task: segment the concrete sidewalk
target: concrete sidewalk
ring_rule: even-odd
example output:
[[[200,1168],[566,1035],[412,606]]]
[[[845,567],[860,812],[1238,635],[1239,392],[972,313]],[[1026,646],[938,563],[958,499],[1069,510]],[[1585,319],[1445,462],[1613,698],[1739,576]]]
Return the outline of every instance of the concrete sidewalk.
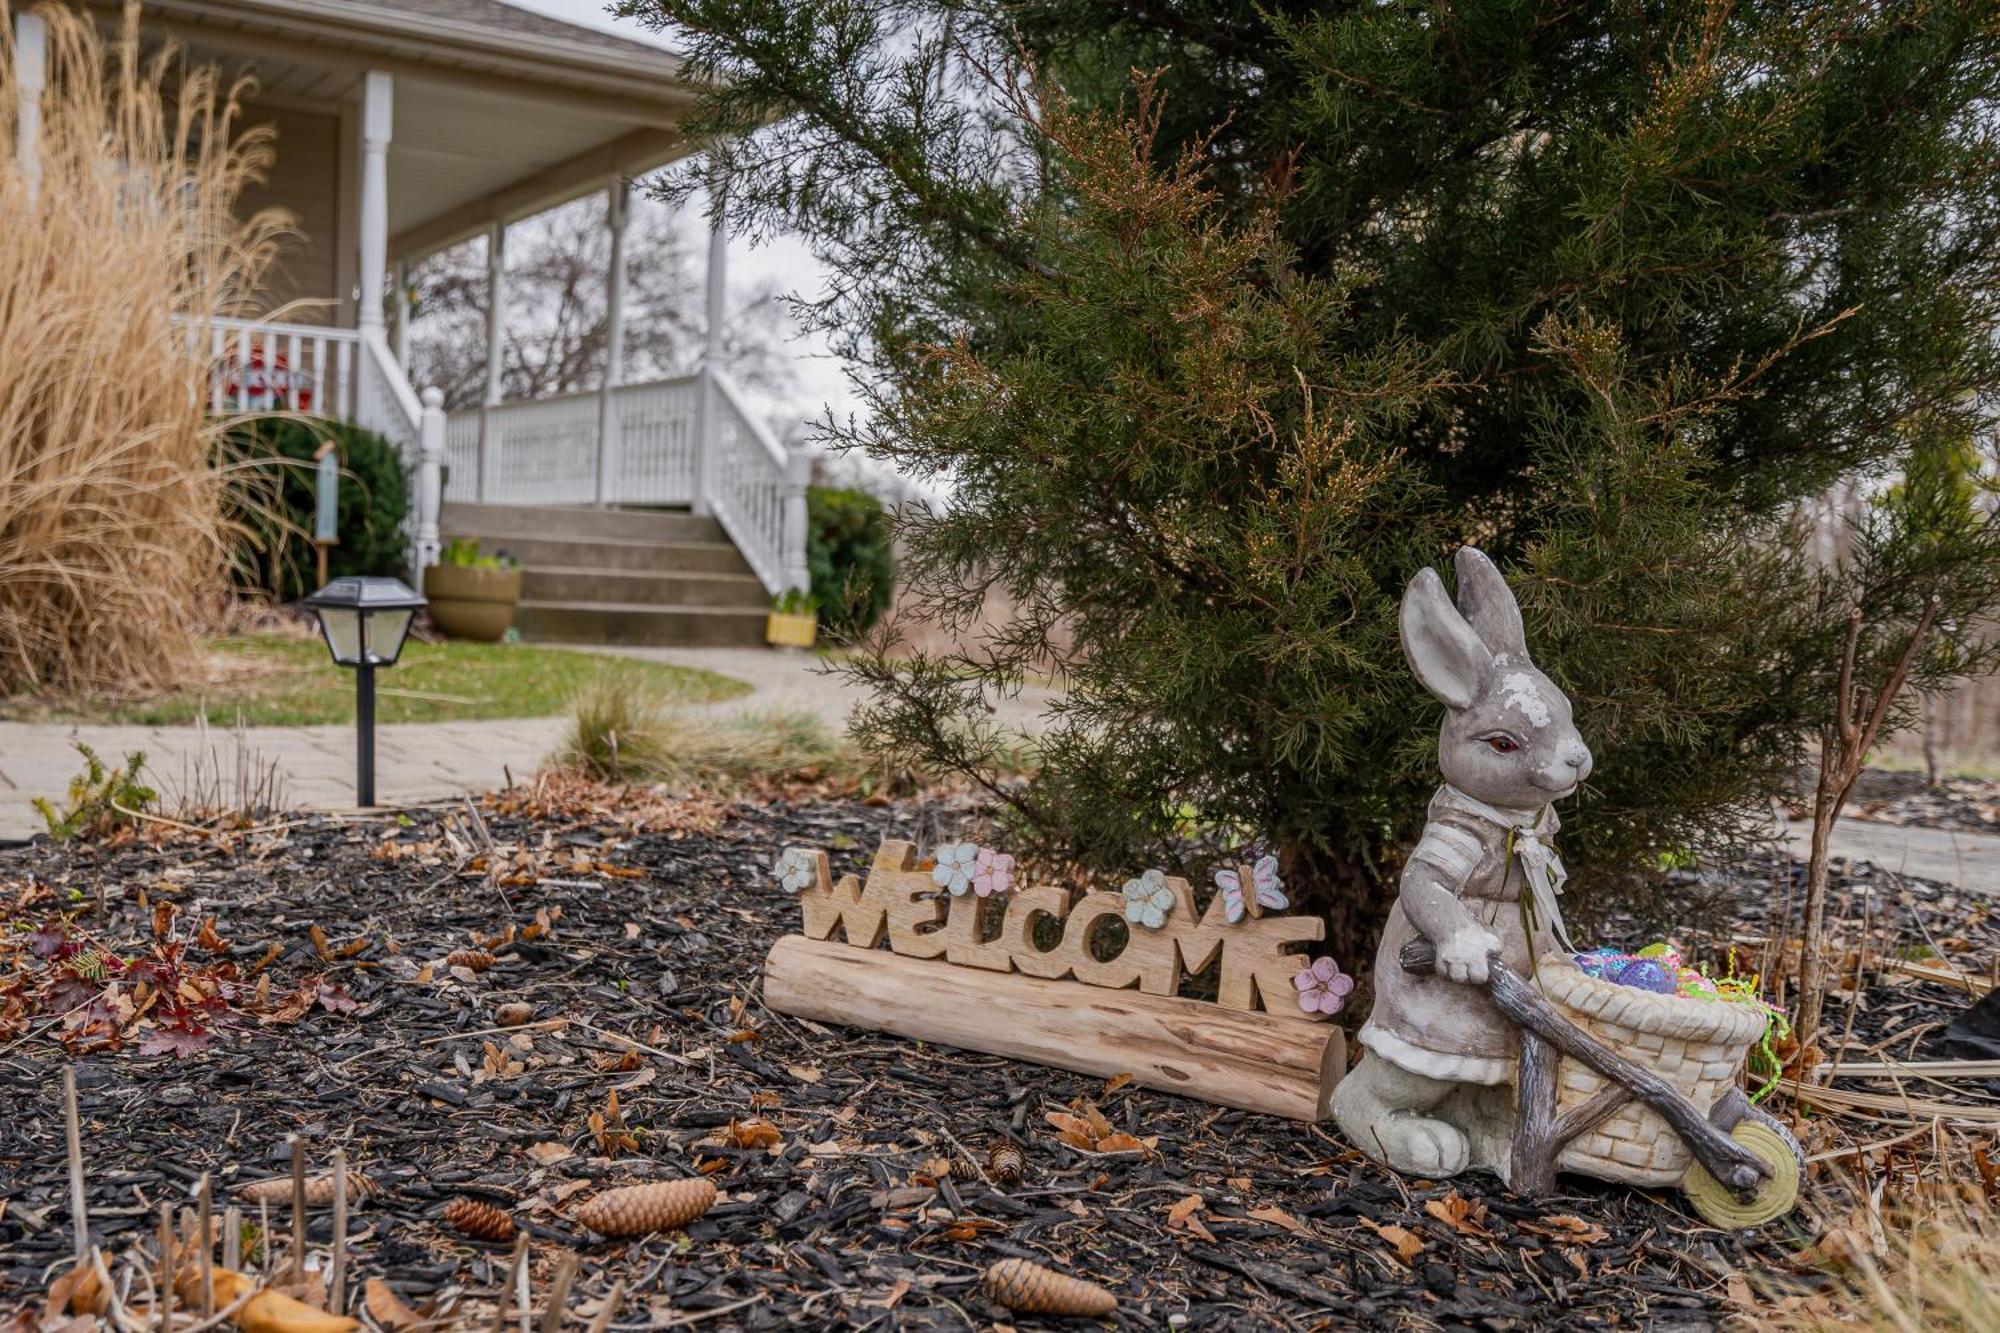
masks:
[[[45,795],[60,805],[69,781],[84,767],[73,742],[89,744],[109,766],[135,750],[146,752],[150,774],[171,805],[181,793],[212,790],[219,774],[225,796],[234,794],[239,745],[228,728],[0,723],[0,839],[22,839],[45,828],[28,802]],[[567,719],[543,719],[384,725],[377,728],[377,798],[384,804],[415,804],[498,788],[532,775],[561,742]],[[862,695],[842,678],[828,675],[815,655],[758,648],[632,648],[601,651],[716,672],[752,686],[748,696],[694,708],[723,714],[771,711],[808,712],[838,730]],[[354,732],[351,726],[257,727],[245,731],[243,762],[254,770],[276,765],[283,780],[282,802],[306,808],[351,808],[354,798]],[[1010,724],[1031,726],[1051,692],[1039,689],[1002,705],[998,716]]]

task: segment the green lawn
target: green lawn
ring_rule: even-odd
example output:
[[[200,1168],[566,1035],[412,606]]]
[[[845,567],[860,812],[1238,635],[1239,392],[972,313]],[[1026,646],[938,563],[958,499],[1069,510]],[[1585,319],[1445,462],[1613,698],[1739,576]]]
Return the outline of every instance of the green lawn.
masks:
[[[396,667],[377,672],[377,718],[384,722],[453,721],[547,716],[563,713],[576,690],[597,679],[621,676],[642,682],[667,703],[695,703],[734,698],[750,691],[745,684],[716,673],[566,649],[450,642],[435,646],[411,642]],[[203,686],[149,699],[105,702],[100,708],[72,703],[11,708],[0,714],[14,720],[64,720],[159,725],[190,723],[205,712],[213,725],[233,725],[239,714],[246,725],[351,724],[354,714],[354,673],[333,666],[321,641],[252,635],[214,641],[212,679]]]

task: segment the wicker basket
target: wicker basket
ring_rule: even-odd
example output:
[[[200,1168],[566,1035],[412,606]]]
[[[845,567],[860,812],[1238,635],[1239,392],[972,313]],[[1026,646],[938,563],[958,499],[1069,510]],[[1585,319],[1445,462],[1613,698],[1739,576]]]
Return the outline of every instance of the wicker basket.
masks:
[[[1541,960],[1536,976],[1546,997],[1565,1017],[1635,1064],[1650,1069],[1705,1114],[1737,1081],[1749,1050],[1765,1030],[1766,1016],[1754,1005],[1659,994],[1589,977],[1564,955],[1548,955]],[[1560,1155],[1561,1166],[1581,1174],[1640,1185],[1679,1184],[1693,1158],[1684,1143],[1657,1113],[1634,1100],[1570,1143]],[[1606,1080],[1579,1060],[1562,1059],[1557,1094],[1558,1112],[1587,1101],[1606,1087]]]

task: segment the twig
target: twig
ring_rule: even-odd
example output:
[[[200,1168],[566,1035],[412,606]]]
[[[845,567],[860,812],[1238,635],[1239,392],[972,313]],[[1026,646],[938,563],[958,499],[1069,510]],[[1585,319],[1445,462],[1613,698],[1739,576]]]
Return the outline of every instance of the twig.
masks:
[[[568,1251],[563,1254],[549,1290],[540,1324],[540,1333],[557,1333],[564,1319],[570,1291],[578,1268],[578,1255],[573,1251]]]
[[[213,1261],[214,1237],[212,1222],[212,1183],[209,1173],[203,1172],[198,1185],[198,1225],[200,1240],[200,1275],[202,1316],[205,1321],[214,1315]]]
[[[306,1237],[305,1224],[306,1212],[305,1155],[303,1143],[294,1134],[290,1139],[292,1193],[292,1237],[288,1281],[295,1283],[303,1280]]]
[[[227,1306],[206,1317],[199,1322],[177,1332],[180,1333],[205,1333],[209,1329],[230,1321],[250,1301],[263,1292],[263,1288],[255,1285],[249,1286]]]
[[[159,1211],[158,1238],[160,1269],[160,1286],[156,1301],[160,1333],[171,1333],[173,1326],[175,1295],[174,1287],[176,1252],[172,1203],[162,1200]]]
[[[223,1266],[234,1271],[242,1271],[241,1253],[242,1218],[240,1206],[229,1205],[224,1212]]]
[[[657,1328],[680,1327],[695,1324],[769,1299],[769,1293],[760,1292],[736,1302],[674,1317],[653,1326]]]
[[[621,1278],[616,1281],[605,1299],[603,1306],[588,1326],[587,1333],[604,1333],[616,1315],[622,1303],[625,1292],[625,1281]]]
[[[697,1067],[697,1061],[644,1044],[614,1031],[602,1029],[580,1019],[567,1019],[569,1023],[635,1050],[688,1067]]]
[[[330,1284],[330,1301],[332,1313],[339,1317],[346,1314],[346,1276],[348,1213],[346,1156],[344,1148],[336,1147],[332,1154],[333,1188],[333,1248]]]
[[[532,1333],[532,1290],[528,1259],[528,1250],[525,1234],[518,1252],[520,1257],[514,1276],[519,1333]]]
[[[518,1236],[508,1263],[507,1272],[501,1283],[490,1333],[500,1333],[505,1327],[509,1317],[516,1270],[523,1266],[528,1246],[528,1237],[524,1234]]]
[[[90,1250],[85,1194],[83,1162],[80,1138],[80,1122],[74,1065],[65,1066],[63,1077],[70,1199],[74,1236],[75,1261],[80,1267]]]

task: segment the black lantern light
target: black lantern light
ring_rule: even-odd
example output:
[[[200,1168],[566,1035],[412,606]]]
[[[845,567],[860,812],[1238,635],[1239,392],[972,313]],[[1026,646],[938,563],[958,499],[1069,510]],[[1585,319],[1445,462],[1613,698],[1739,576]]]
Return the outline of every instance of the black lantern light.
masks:
[[[316,615],[326,644],[335,664],[356,670],[357,772],[358,805],[374,806],[374,669],[392,666],[398,661],[416,611],[426,606],[426,600],[397,579],[382,577],[341,577],[333,580],[303,601]]]

